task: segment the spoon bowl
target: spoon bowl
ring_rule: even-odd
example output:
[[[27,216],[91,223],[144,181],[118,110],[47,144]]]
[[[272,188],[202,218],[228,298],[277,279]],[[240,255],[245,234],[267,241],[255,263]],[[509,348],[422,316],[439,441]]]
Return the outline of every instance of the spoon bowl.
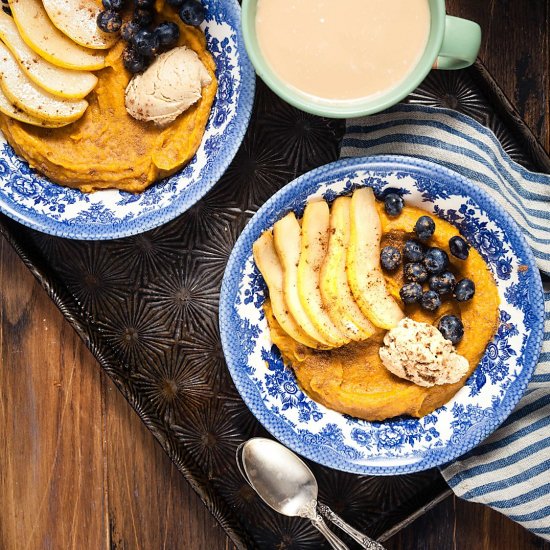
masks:
[[[261,438],[254,438],[244,443],[240,448],[242,468],[245,478],[267,504],[276,511],[287,516],[303,516],[311,502],[317,500],[318,492],[317,482],[313,474],[306,464],[287,448],[272,440]]]

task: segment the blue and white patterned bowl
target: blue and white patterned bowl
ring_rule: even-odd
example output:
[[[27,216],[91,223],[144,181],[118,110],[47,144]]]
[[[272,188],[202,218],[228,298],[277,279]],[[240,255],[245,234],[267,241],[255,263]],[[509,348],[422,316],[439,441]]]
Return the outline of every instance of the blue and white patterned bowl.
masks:
[[[194,158],[182,171],[157,183],[139,195],[110,190],[87,194],[57,185],[29,168],[28,164],[18,157],[0,133],[0,211],[21,223],[39,231],[62,237],[87,240],[113,239],[132,235],[146,231],[168,222],[182,213],[199,200],[218,181],[236,154],[248,125],[254,100],[255,75],[244,46],[241,30],[240,7],[237,0],[201,0],[206,9],[206,20],[202,27],[205,32],[209,50],[216,60],[219,89],[201,145]]]
[[[280,441],[303,456],[327,466],[359,474],[384,475],[415,472],[445,463],[469,451],[498,427],[510,413],[523,394],[533,371],[540,351],[543,321],[542,283],[531,252],[518,226],[494,200],[456,173],[432,163],[406,157],[380,156],[339,161],[308,173],[288,185],[270,199],[258,212],[244,230],[234,248],[222,284],[220,312],[220,325],[223,348],[232,377],[244,401],[261,423]],[[379,191],[388,187],[401,189],[408,204],[418,206],[454,224],[486,260],[496,280],[501,301],[499,329],[477,368],[465,385],[449,403],[422,419],[399,418],[381,422],[368,422],[335,412],[315,402],[301,391],[291,370],[285,367],[277,349],[272,343],[262,307],[266,294],[265,284],[252,259],[252,245],[262,232],[291,210],[301,215],[307,200],[321,197],[331,200],[360,186],[370,186]]]

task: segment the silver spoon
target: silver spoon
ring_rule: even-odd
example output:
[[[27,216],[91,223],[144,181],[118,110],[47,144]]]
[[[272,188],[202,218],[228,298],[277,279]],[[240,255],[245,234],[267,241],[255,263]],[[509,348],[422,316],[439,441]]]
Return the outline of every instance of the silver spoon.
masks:
[[[335,550],[345,550],[349,548],[328,528],[319,512],[354,539],[366,550],[384,550],[381,545],[349,525],[326,506],[317,502],[318,492],[317,482],[312,472],[300,458],[287,448],[275,441],[263,438],[253,438],[240,445],[237,451],[237,462],[243,476],[266,504],[283,515],[307,518],[326,538]]]

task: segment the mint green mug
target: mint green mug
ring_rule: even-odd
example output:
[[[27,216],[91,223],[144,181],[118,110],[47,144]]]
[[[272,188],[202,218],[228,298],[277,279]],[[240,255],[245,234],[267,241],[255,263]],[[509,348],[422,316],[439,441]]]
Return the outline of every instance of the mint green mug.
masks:
[[[481,39],[481,29],[475,22],[446,15],[445,0],[428,0],[430,11],[431,23],[428,41],[423,54],[415,68],[403,82],[380,95],[345,101],[310,97],[284,82],[271,68],[263,57],[256,33],[256,12],[258,0],[242,0],[242,26],[246,49],[258,75],[277,95],[292,105],[304,111],[317,115],[334,118],[350,118],[377,113],[396,104],[410,94],[426,77],[432,68],[450,70],[461,69],[473,64],[479,51]]]

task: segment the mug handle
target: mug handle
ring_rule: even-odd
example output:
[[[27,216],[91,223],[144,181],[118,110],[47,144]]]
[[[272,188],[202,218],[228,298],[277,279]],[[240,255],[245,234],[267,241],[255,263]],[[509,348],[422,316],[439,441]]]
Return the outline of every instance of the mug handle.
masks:
[[[445,32],[443,42],[437,59],[434,66],[435,69],[452,70],[461,69],[471,65],[475,62],[481,45],[481,29],[479,25],[472,21],[451,16],[446,16],[445,21]]]

